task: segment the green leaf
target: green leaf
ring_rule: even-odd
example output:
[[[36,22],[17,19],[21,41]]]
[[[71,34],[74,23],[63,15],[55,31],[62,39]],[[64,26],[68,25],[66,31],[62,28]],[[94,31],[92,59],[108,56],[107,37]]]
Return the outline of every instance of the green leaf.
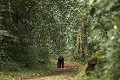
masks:
[[[103,6],[106,10],[110,10],[114,4],[112,1],[107,0],[107,2],[106,0]]]
[[[93,4],[95,0],[89,0],[89,5],[92,5]]]
[[[10,34],[9,35],[8,31],[4,30],[0,30],[0,35],[2,35],[9,36]]]

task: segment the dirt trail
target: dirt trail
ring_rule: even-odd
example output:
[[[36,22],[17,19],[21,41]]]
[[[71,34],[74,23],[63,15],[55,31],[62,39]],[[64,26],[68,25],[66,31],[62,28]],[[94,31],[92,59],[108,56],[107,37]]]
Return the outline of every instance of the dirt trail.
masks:
[[[61,75],[66,73],[70,73],[74,71],[79,69],[79,66],[73,62],[65,62],[64,67],[65,68],[57,68],[50,72],[44,73],[40,74],[42,73],[38,73],[37,76],[32,76],[27,78],[13,79],[16,80],[44,80],[43,77],[52,76],[57,75]],[[63,80],[74,80],[74,76],[68,76],[70,77],[67,77]],[[55,63],[56,65],[56,62]]]
[[[64,67],[65,68],[57,68],[54,70],[50,72],[46,73],[45,72],[46,75],[43,74],[43,76],[46,76],[58,75],[66,73],[72,72],[79,68],[79,66],[72,62],[65,62]]]

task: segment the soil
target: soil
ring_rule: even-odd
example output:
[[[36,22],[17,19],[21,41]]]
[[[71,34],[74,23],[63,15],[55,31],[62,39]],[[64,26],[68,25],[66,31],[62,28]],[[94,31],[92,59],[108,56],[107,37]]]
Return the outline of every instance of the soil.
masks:
[[[56,68],[52,71],[44,73],[39,73],[30,77],[18,78],[12,80],[44,80],[43,77],[51,76],[60,75],[66,74],[69,73],[75,72],[75,70],[79,70],[79,67],[76,63],[72,62],[65,62],[64,64],[64,68]],[[74,75],[72,76],[67,77],[63,80],[74,80]],[[57,63],[55,60],[55,65]]]

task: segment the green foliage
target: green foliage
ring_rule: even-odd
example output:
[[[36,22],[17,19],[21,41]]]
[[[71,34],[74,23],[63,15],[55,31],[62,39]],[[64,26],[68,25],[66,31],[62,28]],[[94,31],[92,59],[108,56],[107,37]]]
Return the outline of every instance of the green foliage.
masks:
[[[119,38],[120,34],[119,35],[120,27],[119,29],[120,23],[120,1],[118,0],[79,0],[45,0],[11,0],[5,1],[7,0],[0,0],[0,65],[0,69],[17,70],[18,70],[23,67],[32,69],[38,67],[42,64],[47,64],[53,56],[57,57],[58,56],[65,53],[65,51],[69,51],[74,58],[79,61],[83,61],[81,59],[87,60],[90,56],[97,52],[101,54],[101,58],[98,64],[98,71],[100,74],[100,78],[103,79],[113,80],[114,79],[118,80],[120,75],[119,70],[119,48],[120,46],[118,45],[120,42]],[[83,53],[87,53],[84,55],[83,57]]]
[[[120,4],[118,0],[104,0],[106,1],[102,0],[102,1],[97,0],[93,5],[94,5],[93,8],[96,7],[97,9],[94,15],[97,17],[94,17],[94,21],[92,22],[95,22],[91,24],[94,26],[97,26],[96,29],[99,29],[103,36],[102,37],[100,36],[97,37],[99,42],[99,48],[97,50],[100,54],[101,52],[100,60],[99,60],[97,68],[100,78],[104,80],[118,80],[120,79],[119,75],[120,77],[119,67],[118,69],[119,65],[119,52],[120,52],[118,48],[119,48],[119,32],[120,28],[119,27],[120,25],[119,24],[115,24],[120,20],[119,17],[120,9],[118,9],[117,7],[119,7],[118,5]],[[114,11],[113,9],[114,7]],[[117,10],[115,9],[117,8]]]
[[[78,9],[75,8],[77,8],[79,3],[76,0],[72,1],[66,0],[65,2],[64,0],[58,1],[54,1],[50,0],[46,1],[42,0],[26,0],[28,1],[20,0],[12,0],[5,1],[7,0],[1,0],[0,3],[0,44],[0,59],[2,62],[9,61],[10,64],[4,63],[9,66],[9,65],[16,66],[16,64],[21,64],[17,66],[21,67],[20,65],[22,65],[22,67],[28,68],[33,68],[42,64],[50,63],[49,62],[49,58],[53,55],[57,55],[57,56],[67,50],[68,48],[70,49],[74,47],[74,43],[73,41],[69,48],[69,43],[71,43],[71,40],[73,39],[70,33],[73,33],[74,27],[78,24],[73,22],[77,21],[76,16],[74,19],[74,16],[78,13]],[[9,70],[9,67],[6,67],[3,65],[4,68],[8,68]],[[71,30],[72,28],[72,32]],[[15,65],[14,63],[15,61]]]
[[[119,33],[120,28],[118,27],[116,27],[115,31],[114,29],[111,31],[109,32],[112,34],[108,34],[111,36],[109,37],[110,39],[111,40],[106,43],[108,48],[107,49],[108,53],[107,51],[106,57],[108,62],[106,66],[105,67],[107,70],[104,72],[109,75],[106,75],[106,78],[109,77],[108,79],[114,79],[119,80],[120,76],[120,72],[118,71],[120,66],[119,61],[120,61],[119,57],[120,57],[119,51],[120,53],[119,47],[120,47],[119,43],[120,43],[119,39],[120,41],[120,36],[119,38],[120,34],[120,31]],[[114,73],[116,74],[113,74]]]
[[[6,61],[1,64],[4,66],[3,70],[6,70],[4,69],[11,71],[19,71],[20,69],[20,65],[18,63],[11,61]],[[3,63],[4,63],[4,64],[3,65]]]

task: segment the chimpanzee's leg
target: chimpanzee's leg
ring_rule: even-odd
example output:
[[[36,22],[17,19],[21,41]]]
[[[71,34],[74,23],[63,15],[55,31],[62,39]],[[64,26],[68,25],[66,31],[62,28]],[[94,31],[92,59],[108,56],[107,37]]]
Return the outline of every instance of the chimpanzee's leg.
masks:
[[[62,68],[64,68],[64,63],[63,59],[61,64]]]
[[[61,68],[61,59],[59,63],[59,68]]]

